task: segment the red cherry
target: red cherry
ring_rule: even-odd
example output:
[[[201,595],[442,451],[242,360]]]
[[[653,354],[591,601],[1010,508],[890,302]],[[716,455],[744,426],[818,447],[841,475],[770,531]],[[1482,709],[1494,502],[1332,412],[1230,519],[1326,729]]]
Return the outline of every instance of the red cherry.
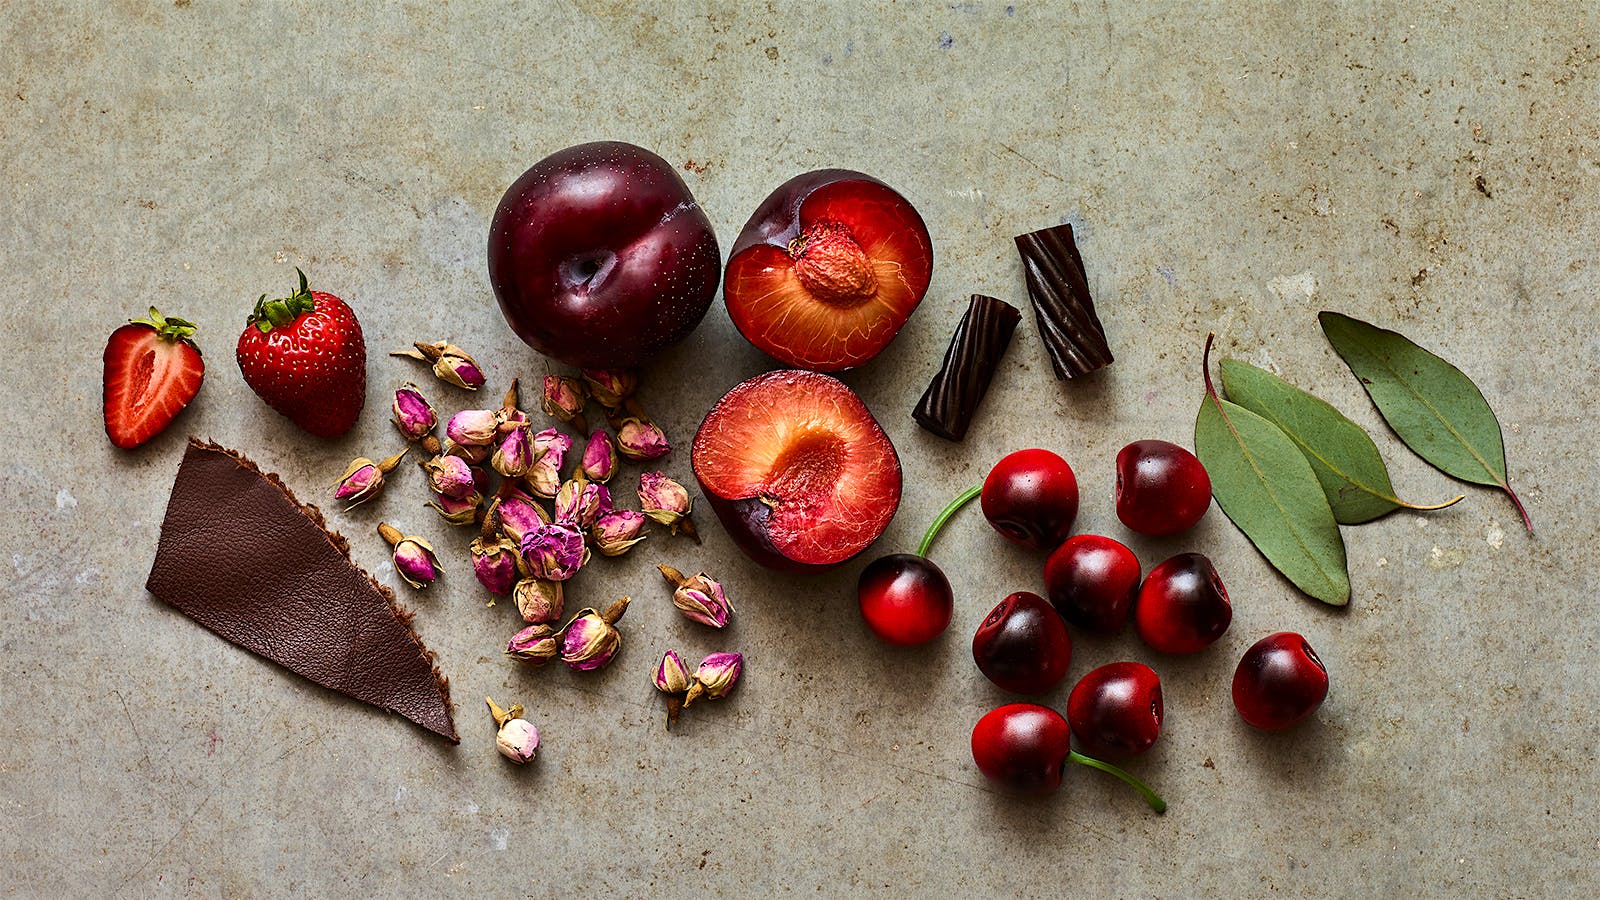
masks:
[[[1197,553],[1185,553],[1173,557],[1156,566],[1146,578],[1133,609],[1134,626],[1141,639],[1151,648],[1164,653],[1180,654],[1196,652],[1212,644],[1226,631],[1231,621],[1232,612],[1227,592],[1213,565],[1207,557]]]
[[[1062,619],[1044,599],[1030,592],[1017,592],[1008,596],[990,612],[973,637],[973,656],[980,670],[995,684],[1005,690],[1025,694],[1043,693],[1057,685],[1067,673],[1071,657],[1071,641]]]
[[[1232,694],[1235,707],[1246,722],[1258,728],[1274,730],[1290,727],[1308,718],[1320,705],[1327,695],[1329,684],[1326,668],[1304,637],[1294,632],[1278,632],[1261,639],[1245,652],[1236,670],[1232,686]]]
[[[1065,763],[1069,761],[1105,771],[1122,780],[1138,791],[1157,813],[1165,812],[1166,803],[1139,779],[1111,764],[1070,750],[1070,731],[1066,720],[1054,710],[1034,704],[1012,703],[997,708],[984,715],[974,728],[970,739],[974,763],[989,781],[1012,792],[1038,796],[1051,794],[1060,788]]]
[[[950,584],[940,568],[931,561],[916,555],[901,553],[878,558],[862,571],[858,584],[858,598],[863,618],[871,631],[882,640],[899,646],[912,646],[927,643],[944,632],[951,621],[953,610],[953,596]]]
[[[1105,633],[1115,632],[1123,627],[1139,590],[1141,570],[1135,554],[1120,542],[1099,535],[1081,534],[1070,538],[1051,554],[1044,565],[1044,580],[1050,601],[1069,624],[1085,629]]]
[[[1211,499],[1211,484],[1208,473],[1195,455],[1183,447],[1162,440],[1143,440],[1128,444],[1119,453],[1116,460],[1116,508],[1119,519],[1130,529],[1141,534],[1156,536],[1176,534],[1194,526],[1208,509]]]
[[[1033,549],[1052,550],[1070,535],[1079,505],[1079,492],[1075,475],[1066,461],[1056,454],[1043,449],[1027,449],[1008,454],[997,463],[987,477],[982,488],[981,505],[984,515],[999,532],[1014,542]]]
[[[1068,721],[1081,749],[1096,757],[1116,759],[1141,754],[1148,750],[1158,738],[1163,717],[1162,693],[1159,678],[1150,667],[1136,662],[1117,662],[1099,667],[1085,675],[1072,690],[1068,702]]]

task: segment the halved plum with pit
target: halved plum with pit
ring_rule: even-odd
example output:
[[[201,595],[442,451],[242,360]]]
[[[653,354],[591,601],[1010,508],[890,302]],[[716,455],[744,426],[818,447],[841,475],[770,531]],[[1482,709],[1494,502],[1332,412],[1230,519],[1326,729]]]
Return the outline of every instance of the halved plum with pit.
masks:
[[[932,243],[921,216],[901,194],[873,177],[849,170],[827,169],[799,175],[777,188],[754,213],[731,250],[724,278],[724,297],[734,325],[758,348],[788,365],[823,372],[841,371],[866,363],[889,344],[916,308],[928,289],[932,268]]]
[[[734,541],[750,558],[771,569],[814,572],[838,565],[861,552],[882,534],[898,508],[902,486],[900,463],[892,443],[858,396],[838,379],[805,370],[778,370],[749,379],[730,390],[706,416],[692,443],[692,467],[710,506]]]

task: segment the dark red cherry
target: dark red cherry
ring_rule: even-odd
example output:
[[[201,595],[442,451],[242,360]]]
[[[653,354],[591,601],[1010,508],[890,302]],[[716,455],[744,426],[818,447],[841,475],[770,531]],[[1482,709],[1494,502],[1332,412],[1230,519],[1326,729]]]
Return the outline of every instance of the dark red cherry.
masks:
[[[1246,651],[1237,667],[1232,686],[1232,694],[1235,707],[1246,722],[1258,728],[1274,730],[1290,727],[1308,718],[1320,705],[1327,695],[1329,684],[1326,668],[1304,637],[1294,632],[1278,632],[1261,639]]]
[[[930,560],[916,555],[901,553],[876,559],[862,571],[858,584],[858,598],[862,615],[869,628],[877,637],[891,644],[911,646],[927,643],[944,632],[951,621],[953,610],[953,596],[950,584],[940,568]]]
[[[1044,565],[1044,580],[1049,600],[1070,625],[1102,633],[1112,633],[1123,628],[1138,592],[1141,572],[1139,562],[1132,551],[1120,542],[1098,535],[1080,534],[1070,538],[1051,554]]]
[[[1116,510],[1119,518],[1129,529],[1142,534],[1156,536],[1176,534],[1194,526],[1206,512],[1211,500],[1211,484],[1208,473],[1195,455],[1181,446],[1162,440],[1141,440],[1126,445],[1116,457]]]
[[[1007,454],[993,468],[982,486],[981,505],[984,515],[999,532],[1014,542],[1033,549],[1052,550],[1070,535],[1079,505],[1079,492],[1075,475],[1066,461],[1056,454],[1043,449],[1027,449]]]
[[[1134,607],[1133,618],[1136,631],[1146,644],[1157,651],[1176,654],[1196,652],[1212,644],[1228,629],[1232,613],[1227,592],[1210,559],[1198,553],[1185,553],[1173,557],[1156,566],[1145,579]]]
[[[973,758],[979,769],[990,781],[1009,790],[1030,795],[1043,795],[1055,792],[1061,785],[1063,769],[1070,750],[1070,735],[1067,721],[1054,710],[1034,704],[1012,703],[993,710],[982,717],[973,730],[971,740]]]
[[[1159,736],[1163,715],[1162,694],[1159,678],[1150,667],[1136,662],[1116,662],[1097,668],[1083,677],[1070,693],[1067,710],[1068,721],[1082,751],[1094,757],[1117,759],[1144,753],[1153,745]]]
[[[1044,599],[1031,592],[1016,592],[1007,597],[991,611],[976,632],[973,643],[973,656],[980,670],[995,684],[1005,690],[1025,694],[1037,694],[1050,690],[1066,676],[1071,658],[1071,641],[1062,619]]]

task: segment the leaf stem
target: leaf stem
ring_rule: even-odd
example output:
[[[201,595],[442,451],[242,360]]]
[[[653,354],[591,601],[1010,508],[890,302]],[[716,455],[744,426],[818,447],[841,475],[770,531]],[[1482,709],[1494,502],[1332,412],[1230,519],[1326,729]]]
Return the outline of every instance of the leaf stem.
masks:
[[[1501,486],[1506,492],[1524,521],[1525,526],[1529,534],[1534,533],[1534,528],[1532,524],[1531,519],[1522,502],[1514,490],[1510,487],[1508,483],[1502,483]]]
[[[982,489],[981,484],[969,487],[948,504],[935,518],[928,528],[919,545],[916,552],[919,557],[926,557],[936,535],[943,526],[958,510],[980,494]]]
[[[1167,807],[1166,801],[1157,794],[1148,786],[1134,775],[1112,764],[1069,750],[1068,757],[1070,761],[1106,772],[1118,778],[1138,791],[1153,810],[1159,814],[1164,813]]]

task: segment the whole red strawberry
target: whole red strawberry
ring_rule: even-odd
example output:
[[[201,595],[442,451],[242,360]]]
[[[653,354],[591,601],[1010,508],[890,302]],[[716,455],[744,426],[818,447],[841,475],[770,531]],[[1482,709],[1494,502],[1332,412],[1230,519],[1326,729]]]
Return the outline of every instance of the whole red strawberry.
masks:
[[[306,277],[297,267],[300,287],[289,297],[276,300],[259,299],[238,342],[236,356],[245,381],[268,405],[308,432],[319,437],[338,437],[353,427],[364,405],[366,348],[359,323],[351,309],[335,295],[308,289]]]
[[[162,431],[196,394],[203,380],[204,362],[193,340],[195,324],[177,317],[166,318],[151,306],[148,318],[133,320],[113,331],[103,354],[103,407],[106,432],[115,446],[126,448],[138,446]]]

